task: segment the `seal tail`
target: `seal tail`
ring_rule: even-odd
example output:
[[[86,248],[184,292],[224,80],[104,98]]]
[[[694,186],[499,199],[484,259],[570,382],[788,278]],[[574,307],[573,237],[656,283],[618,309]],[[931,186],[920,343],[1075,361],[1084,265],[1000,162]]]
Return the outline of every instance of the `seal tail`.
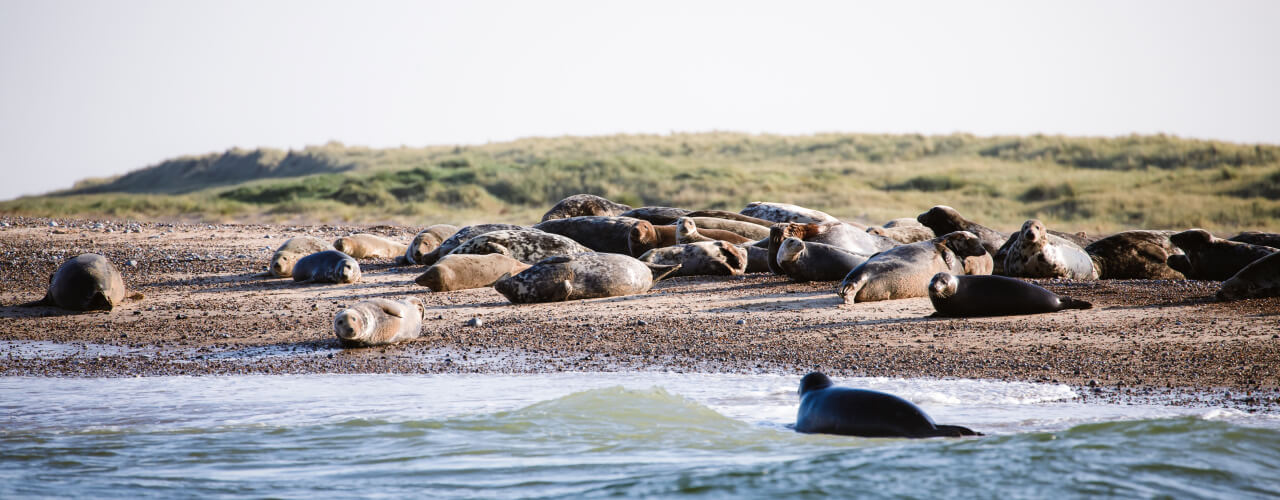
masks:
[[[1062,309],[1090,309],[1094,306],[1090,302],[1069,297],[1060,297]]]

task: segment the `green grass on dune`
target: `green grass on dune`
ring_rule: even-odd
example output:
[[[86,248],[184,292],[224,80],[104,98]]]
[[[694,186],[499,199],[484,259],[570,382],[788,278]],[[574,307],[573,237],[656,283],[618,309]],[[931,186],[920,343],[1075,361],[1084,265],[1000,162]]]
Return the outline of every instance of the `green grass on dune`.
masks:
[[[1237,230],[1280,230],[1280,147],[1182,139],[1163,135],[1108,138],[1079,138],[1052,136],[1002,137],[842,134],[799,136],[701,133],[689,134],[538,138],[478,146],[374,149],[332,143],[299,151],[243,150],[173,160],[112,179],[86,181],[67,191],[0,202],[0,213],[53,216],[336,222],[392,222],[418,226],[441,222],[462,224],[484,221],[531,223],[563,196],[588,192],[634,206],[651,205],[737,210],[750,201],[780,201],[820,209],[843,218],[872,222],[912,216],[936,204],[951,205],[973,220],[1007,230],[1034,216],[1064,230],[1103,232],[1134,228]]]

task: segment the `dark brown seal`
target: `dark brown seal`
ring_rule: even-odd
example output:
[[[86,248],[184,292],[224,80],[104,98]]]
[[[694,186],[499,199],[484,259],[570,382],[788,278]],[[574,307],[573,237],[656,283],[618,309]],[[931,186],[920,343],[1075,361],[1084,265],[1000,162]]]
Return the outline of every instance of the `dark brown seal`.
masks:
[[[98,254],[86,253],[64,262],[49,278],[50,283],[46,295],[39,301],[21,304],[25,307],[50,306],[77,311],[105,310],[110,311],[126,299],[127,292],[121,275],[106,257]],[[135,294],[129,298],[140,299],[142,294]]]
[[[777,255],[777,266],[783,270],[784,274],[796,281],[835,281],[843,279],[850,271],[868,260],[868,256],[853,253],[843,249],[822,243],[803,241],[792,237],[784,240],[780,246]]]
[[[811,372],[802,378],[799,389],[800,403],[796,419],[795,431],[803,433],[817,433],[871,437],[895,437],[916,438],[973,436],[981,434],[962,426],[936,424],[927,414],[913,403],[894,395],[872,390],[835,387],[830,378],[819,372]]]
[[[941,271],[931,279],[929,285],[929,296],[938,316],[961,317],[998,316],[1048,313],[1069,309],[1089,309],[1093,305],[1086,301],[1059,296],[1042,287],[1019,279],[1002,276],[986,275],[955,275]]]
[[[1190,279],[1222,281],[1229,279],[1250,264],[1277,251],[1276,248],[1233,241],[1217,238],[1203,229],[1192,229],[1172,235],[1168,239],[1183,251],[1185,255],[1172,255],[1167,258],[1168,265]]]
[[[1255,231],[1242,232],[1228,239],[1232,241],[1276,248],[1280,248],[1280,234],[1276,233],[1259,232]]]
[[[1218,300],[1228,301],[1248,298],[1271,297],[1280,296],[1280,251],[1254,261],[1224,282],[1217,294]]]
[[[566,236],[594,251],[623,254],[633,256],[641,255],[651,249],[659,246],[660,239],[651,223],[644,220],[619,216],[578,216],[542,221],[532,228],[551,233]]]
[[[1088,245],[1084,249],[1091,257],[1098,270],[1098,279],[1184,279],[1184,275],[1168,265],[1170,257],[1184,253],[1170,241],[1171,231],[1130,230],[1114,234]]]
[[[632,209],[632,207],[614,202],[599,196],[588,194],[578,194],[564,198],[543,215],[540,221],[581,216],[617,216]]]

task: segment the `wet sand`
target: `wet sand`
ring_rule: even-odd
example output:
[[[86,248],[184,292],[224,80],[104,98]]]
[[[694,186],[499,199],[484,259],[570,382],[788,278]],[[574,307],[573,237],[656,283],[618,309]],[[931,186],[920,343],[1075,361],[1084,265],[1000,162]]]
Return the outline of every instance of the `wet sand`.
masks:
[[[298,226],[137,223],[4,217],[0,227],[0,374],[12,376],[127,376],[298,373],[507,373],[642,370],[797,374],[817,369],[836,376],[953,377],[1064,383],[1077,387],[1084,400],[1097,398],[1142,403],[1220,405],[1252,411],[1280,411],[1280,297],[1221,303],[1212,300],[1219,283],[1195,281],[1036,281],[1055,292],[1093,302],[1094,309],[1032,316],[970,319],[933,319],[928,298],[844,305],[834,293],[835,283],[795,283],[776,275],[677,278],[660,282],[649,294],[551,304],[511,305],[492,288],[436,293],[412,283],[423,266],[396,266],[389,260],[362,262],[363,281],[348,285],[312,285],[259,277],[275,247],[291,236],[310,235],[330,240],[357,230],[378,233],[407,243],[418,228],[383,226]],[[129,288],[146,296],[109,312],[70,313],[47,307],[14,307],[43,297],[50,273],[63,261],[86,251],[104,254],[121,270]],[[365,297],[421,297],[429,308],[422,338],[390,346],[342,350],[330,326],[336,311]]]

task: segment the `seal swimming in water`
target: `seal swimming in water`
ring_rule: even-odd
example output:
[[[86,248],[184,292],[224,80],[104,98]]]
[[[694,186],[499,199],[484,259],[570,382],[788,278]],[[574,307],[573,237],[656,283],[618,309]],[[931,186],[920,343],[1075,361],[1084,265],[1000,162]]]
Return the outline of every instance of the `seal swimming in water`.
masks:
[[[826,244],[814,242],[806,242],[790,236],[781,243],[777,255],[777,264],[782,269],[784,274],[796,281],[833,281],[840,280],[856,267],[867,261],[869,257]]]
[[[276,251],[273,255],[268,266],[268,275],[283,278],[291,276],[293,267],[298,259],[310,254],[335,249],[331,243],[309,236],[298,236],[286,240]]]
[[[1021,230],[1011,237],[1013,241],[1004,255],[1003,266],[1004,275],[1033,278],[1065,278],[1085,280],[1099,279],[1099,272],[1091,256],[1082,248],[1068,241],[1051,242],[1043,223],[1036,219],[1029,219],[1023,225]]]
[[[938,316],[964,317],[1019,315],[1055,312],[1067,309],[1089,309],[1093,305],[1086,301],[1060,296],[1040,286],[1015,278],[991,275],[966,275],[958,276],[945,272],[940,272],[931,279],[929,285],[929,296]]]
[[[840,222],[835,217],[820,211],[789,204],[756,201],[749,203],[740,213],[744,215],[773,222],[819,223]]]
[[[1223,281],[1229,279],[1245,267],[1261,258],[1276,252],[1276,248],[1221,239],[1202,229],[1192,229],[1172,235],[1169,239],[1184,251],[1185,255],[1173,255],[1168,257],[1168,265],[1183,274],[1189,279]]]
[[[723,241],[713,241],[678,245],[654,249],[639,257],[642,262],[661,265],[681,265],[673,276],[714,275],[739,275],[744,274],[749,264],[749,256],[746,250]]]
[[[978,237],[969,232],[959,231],[930,240],[896,247],[872,256],[865,262],[849,272],[836,291],[847,303],[875,301],[927,296],[929,279],[939,272],[949,272],[955,274],[986,274],[990,272],[991,260]]]
[[[1168,265],[1170,257],[1184,253],[1170,241],[1171,231],[1130,230],[1114,234],[1098,240],[1084,247],[1085,252],[1089,254],[1098,272],[1098,279],[1184,279],[1184,274]]]
[[[530,229],[523,226],[508,224],[480,224],[476,225],[465,226],[443,241],[436,249],[432,250],[419,259],[418,264],[433,265],[438,259],[450,253],[456,248],[470,239],[486,233],[504,230],[526,230]]]
[[[895,437],[918,438],[976,436],[981,434],[962,426],[938,425],[921,409],[913,403],[894,395],[872,390],[835,387],[831,379],[821,372],[812,372],[802,378],[798,392],[800,399],[795,430],[804,433],[817,433],[869,437]]]
[[[380,258],[393,259],[406,253],[408,246],[377,235],[365,233],[360,233],[336,239],[333,245],[334,249],[344,253],[353,258],[359,259]]]
[[[515,275],[531,266],[502,254],[493,253],[481,255],[465,254],[449,254],[438,260],[414,280],[416,284],[430,288],[433,292],[439,292],[492,286],[498,280],[507,275]]]
[[[630,206],[614,202],[599,196],[588,194],[577,194],[565,198],[560,201],[541,217],[541,221],[580,216],[616,216],[633,209]]]
[[[777,266],[777,253],[782,241],[791,236],[803,241],[828,244],[857,254],[870,255],[896,247],[899,243],[886,237],[874,235],[856,227],[843,222],[818,224],[790,223],[778,223],[771,226],[768,247],[769,254],[768,263],[775,274],[785,274]]]
[[[632,257],[620,254],[590,252],[566,256],[550,257],[515,275],[505,277],[494,284],[495,289],[513,303],[531,303],[564,301],[638,294],[648,291],[655,282],[676,271],[679,265],[661,265],[647,264]]]
[[[1280,252],[1276,252],[1255,261],[1246,266],[1229,279],[1223,282],[1219,291],[1216,295],[1218,300],[1223,301],[1238,300],[1248,298],[1271,297],[1280,296]]]
[[[536,224],[532,228],[546,232],[565,236],[594,251],[637,256],[659,246],[659,237],[652,224],[644,220],[619,216],[577,216],[547,220]]]
[[[68,260],[59,266],[49,279],[49,285],[46,295],[39,301],[20,304],[24,307],[52,306],[70,310],[81,311],[103,310],[110,311],[125,300],[127,292],[121,275],[108,259],[100,254],[86,253]],[[134,294],[128,298],[142,299],[142,294]]]
[[[428,227],[417,233],[409,245],[404,256],[404,261],[410,264],[423,264],[422,259],[428,254],[440,246],[440,244],[458,231],[457,227],[446,224],[436,224]]]
[[[295,282],[320,283],[357,283],[362,276],[359,264],[355,259],[337,250],[327,250],[309,255],[297,261],[293,270],[293,278]]]
[[[383,298],[372,298],[357,303],[337,313],[333,321],[334,332],[344,347],[384,345],[420,337],[425,311],[425,307],[420,299],[412,298],[396,301]]]
[[[532,264],[547,257],[588,252],[592,250],[567,237],[534,229],[504,230],[482,234],[468,240],[454,249],[450,254],[485,254],[496,253],[505,255],[527,264]]]

